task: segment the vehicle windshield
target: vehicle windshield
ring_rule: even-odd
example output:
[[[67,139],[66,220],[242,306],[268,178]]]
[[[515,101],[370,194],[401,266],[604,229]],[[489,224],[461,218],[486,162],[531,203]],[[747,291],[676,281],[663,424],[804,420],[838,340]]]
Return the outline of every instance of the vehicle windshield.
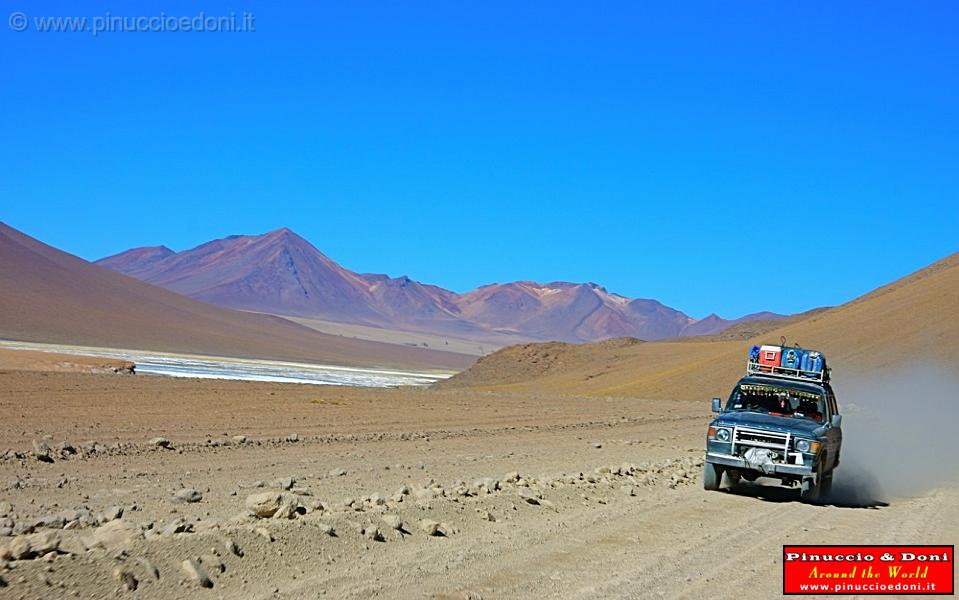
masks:
[[[825,415],[825,403],[822,395],[820,394],[790,387],[786,384],[781,385],[763,384],[740,384],[733,391],[727,404],[727,411],[735,411],[756,412],[773,415],[807,419],[822,423]]]

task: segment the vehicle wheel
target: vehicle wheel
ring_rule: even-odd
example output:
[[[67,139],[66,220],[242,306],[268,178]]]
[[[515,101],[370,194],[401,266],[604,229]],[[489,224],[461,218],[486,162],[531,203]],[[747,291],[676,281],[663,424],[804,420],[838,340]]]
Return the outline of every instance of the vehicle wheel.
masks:
[[[741,479],[741,475],[738,471],[732,470],[727,470],[725,473],[727,485],[731,487],[735,486],[739,484]]]
[[[819,498],[828,498],[831,492],[832,485],[833,481],[833,472],[831,469],[828,473],[822,476],[819,485]]]
[[[819,497],[819,487],[817,486],[815,477],[804,477],[801,483],[800,496],[803,501],[810,502],[816,502]]]
[[[703,477],[704,485],[704,489],[708,491],[715,491],[719,490],[724,469],[718,465],[706,462],[704,466],[704,473]]]

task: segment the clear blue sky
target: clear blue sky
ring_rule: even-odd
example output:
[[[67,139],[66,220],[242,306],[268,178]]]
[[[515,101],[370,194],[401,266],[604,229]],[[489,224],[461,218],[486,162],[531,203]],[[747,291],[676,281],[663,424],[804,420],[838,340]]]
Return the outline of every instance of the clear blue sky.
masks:
[[[347,268],[408,276],[461,291],[485,283],[520,279],[594,281],[624,295],[655,298],[698,317],[714,311],[728,317],[763,309],[787,312],[840,303],[959,249],[959,3],[877,3],[341,2],[236,3],[44,2],[13,0],[3,10],[45,15],[185,15],[254,12],[256,33],[62,33],[12,32],[4,11],[0,31],[4,69],[0,90],[0,220],[65,250],[91,260],[135,246],[165,244],[179,251],[216,237],[290,226]]]

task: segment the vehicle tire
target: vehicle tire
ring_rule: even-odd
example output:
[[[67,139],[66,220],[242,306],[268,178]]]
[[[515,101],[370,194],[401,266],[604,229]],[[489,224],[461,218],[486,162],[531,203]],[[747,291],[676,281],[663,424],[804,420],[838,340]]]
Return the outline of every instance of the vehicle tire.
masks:
[[[802,479],[800,491],[800,496],[803,501],[808,502],[816,502],[819,497],[819,487],[817,484],[815,477],[809,476]]]
[[[704,476],[703,474],[704,489],[708,491],[715,491],[719,490],[724,469],[718,465],[707,462],[704,466]]]
[[[741,478],[741,474],[737,471],[733,470],[727,470],[725,473],[726,481],[728,486],[731,487],[737,486],[740,482]]]
[[[833,480],[833,471],[831,470],[822,476],[821,477],[819,485],[819,498],[826,499],[830,496]]]

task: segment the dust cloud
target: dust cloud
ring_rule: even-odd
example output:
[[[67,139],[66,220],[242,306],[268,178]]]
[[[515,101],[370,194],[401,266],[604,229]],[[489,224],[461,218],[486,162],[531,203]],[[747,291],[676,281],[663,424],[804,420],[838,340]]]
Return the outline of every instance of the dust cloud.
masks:
[[[840,465],[836,472],[833,491],[828,501],[851,506],[874,506],[894,499],[917,495],[943,484],[959,482],[959,452],[955,451],[959,437],[959,377],[940,369],[923,366],[912,369],[897,370],[868,378],[860,377],[835,386],[843,419],[844,438]]]

